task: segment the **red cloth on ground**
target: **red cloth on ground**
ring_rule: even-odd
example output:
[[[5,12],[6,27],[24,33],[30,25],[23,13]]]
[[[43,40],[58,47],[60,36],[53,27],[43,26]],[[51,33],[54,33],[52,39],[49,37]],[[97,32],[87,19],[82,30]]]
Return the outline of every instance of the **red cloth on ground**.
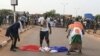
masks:
[[[25,45],[27,46],[23,46],[19,47],[20,50],[25,51],[30,51],[35,52],[39,52],[39,48],[41,48],[37,45]]]

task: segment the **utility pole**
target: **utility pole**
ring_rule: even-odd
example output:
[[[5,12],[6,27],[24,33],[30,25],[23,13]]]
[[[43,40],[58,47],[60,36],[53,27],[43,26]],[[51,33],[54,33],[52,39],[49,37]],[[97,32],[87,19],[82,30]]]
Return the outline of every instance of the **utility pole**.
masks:
[[[16,21],[16,7],[14,6],[18,5],[18,0],[11,0],[11,4],[13,7],[13,12],[14,20],[14,24]]]
[[[14,24],[16,21],[16,15],[15,4],[13,7],[13,11],[14,19]]]
[[[65,5],[64,3],[63,14],[64,16],[66,9],[67,2]]]
[[[79,8],[74,9],[76,10],[76,18],[78,16]]]
[[[64,5],[63,12],[63,16],[65,13],[65,9],[66,5]]]

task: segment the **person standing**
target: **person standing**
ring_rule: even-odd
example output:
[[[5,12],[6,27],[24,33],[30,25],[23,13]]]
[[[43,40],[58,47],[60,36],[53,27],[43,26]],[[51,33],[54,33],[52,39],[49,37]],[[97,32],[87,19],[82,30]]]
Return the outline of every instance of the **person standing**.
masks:
[[[88,35],[91,31],[92,23],[92,21],[91,20],[87,20],[86,23],[86,27]]]
[[[16,46],[18,40],[19,41],[20,41],[19,34],[19,28],[21,32],[22,30],[23,21],[19,21],[17,22],[13,24],[9,27],[7,29],[5,36],[10,37],[12,42],[10,49],[10,51],[17,51],[15,50],[19,48]]]
[[[50,46],[49,39],[49,32],[51,35],[52,30],[51,32],[51,26],[49,22],[48,20],[47,22],[47,17],[42,17],[42,20],[40,20],[40,46],[42,49],[42,46],[44,38],[45,38],[45,40],[47,44],[48,48]],[[43,20],[43,18],[44,18],[44,19]]]
[[[93,31],[94,35],[96,33],[99,27],[98,28],[99,24],[98,26],[98,21],[96,20],[92,23],[94,24]]]

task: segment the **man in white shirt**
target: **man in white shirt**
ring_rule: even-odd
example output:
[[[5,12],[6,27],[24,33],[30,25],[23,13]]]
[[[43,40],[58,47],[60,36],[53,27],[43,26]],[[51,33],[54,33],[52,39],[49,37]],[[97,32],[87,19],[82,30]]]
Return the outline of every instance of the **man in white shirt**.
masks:
[[[44,19],[44,17],[40,17],[38,20],[39,24],[42,24]]]
[[[43,18],[40,17],[38,21],[39,23],[40,21],[40,47],[42,47],[42,44],[45,37],[45,40],[47,44],[48,48],[49,46],[49,32],[51,35],[51,26],[49,22],[47,21],[47,17],[41,17]]]

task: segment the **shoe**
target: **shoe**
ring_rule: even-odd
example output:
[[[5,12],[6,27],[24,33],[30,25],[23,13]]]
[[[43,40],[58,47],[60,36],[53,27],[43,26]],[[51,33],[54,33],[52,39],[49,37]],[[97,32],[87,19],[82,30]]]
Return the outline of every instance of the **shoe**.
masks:
[[[67,55],[71,55],[71,53],[69,51],[65,54]]]
[[[79,54],[82,54],[82,51],[79,51]]]
[[[50,50],[50,49],[51,48],[47,47],[42,48],[47,52],[51,51]]]
[[[16,50],[12,49],[10,51],[16,52]]]
[[[67,53],[66,55],[71,55],[71,53]]]
[[[15,49],[19,49],[19,47],[15,47]]]
[[[69,52],[77,52],[73,50],[72,50]]]
[[[42,46],[41,48],[40,46],[39,50],[42,52],[44,52],[45,51]]]

